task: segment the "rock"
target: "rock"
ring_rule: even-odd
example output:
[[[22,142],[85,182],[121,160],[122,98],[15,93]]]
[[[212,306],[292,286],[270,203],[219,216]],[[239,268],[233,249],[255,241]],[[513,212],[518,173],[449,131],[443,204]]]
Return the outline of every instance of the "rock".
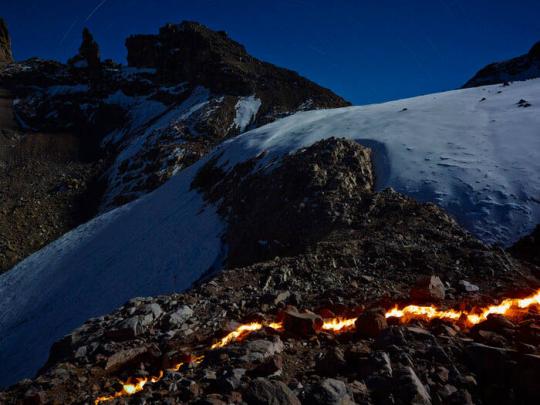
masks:
[[[532,233],[522,238],[518,241],[509,249],[510,253],[516,257],[534,264],[540,267],[540,223],[535,228]],[[540,49],[540,46],[537,47]]]
[[[284,311],[283,325],[285,330],[291,333],[303,336],[308,336],[316,334],[321,330],[323,323],[322,317],[312,312],[308,311],[301,313],[294,308]]]
[[[353,405],[354,403],[352,396],[344,382],[336,379],[328,378],[317,384],[313,384],[306,388],[306,403],[317,405]]]
[[[263,378],[257,378],[251,382],[245,394],[245,399],[248,405],[300,405],[300,402],[296,395],[281,381],[273,381]]]
[[[470,359],[470,363],[474,370],[484,378],[488,379],[494,383],[503,383],[508,381],[514,370],[514,363],[510,361],[512,356],[515,352],[512,350],[490,346],[479,343],[472,343],[465,347],[465,352]]]
[[[316,364],[316,368],[319,373],[325,375],[334,375],[340,372],[346,367],[347,363],[345,359],[345,355],[342,349],[338,347],[333,347],[326,352],[321,355]]]
[[[193,311],[189,306],[185,305],[183,305],[170,315],[168,319],[169,324],[173,326],[174,327],[178,327],[180,326],[193,315]]]
[[[143,334],[145,329],[142,324],[139,316],[135,316],[122,321],[116,326],[112,329],[105,331],[105,336],[111,339],[116,340],[125,340],[132,339]]]
[[[156,319],[160,317],[163,313],[163,311],[160,305],[156,303],[152,303],[145,305],[143,308],[143,312],[146,314],[152,314],[153,318]]]
[[[283,359],[281,355],[277,354],[265,360],[254,369],[252,370],[251,374],[255,376],[264,376],[264,377],[272,375],[280,375],[282,371],[283,367]]]
[[[364,312],[358,317],[355,323],[357,334],[362,337],[375,338],[379,336],[381,332],[387,328],[388,326],[384,313],[384,310],[378,309],[373,309]]]
[[[45,393],[42,391],[34,389],[29,389],[25,394],[22,403],[24,405],[43,405],[47,403],[47,399]]]
[[[403,367],[396,370],[394,374],[395,386],[395,396],[404,402],[403,403],[418,405],[431,405],[431,398],[427,390],[411,367]]]
[[[443,283],[439,277],[431,275],[433,276],[423,277],[417,280],[416,286],[412,288],[410,293],[411,299],[421,301],[439,301],[445,299],[445,288]]]
[[[267,340],[256,340],[250,341],[245,344],[245,348],[246,354],[240,358],[242,360],[251,363],[255,362],[262,361],[274,355],[283,351],[284,347],[283,343],[279,337],[280,336],[275,336],[271,341]]]
[[[127,365],[137,363],[150,352],[148,347],[137,347],[123,350],[115,353],[107,359],[107,362],[105,366],[105,370],[110,373],[114,373],[126,367]]]
[[[286,301],[290,296],[291,295],[289,291],[283,291],[276,295],[273,301],[274,305],[277,305],[281,303]]]
[[[13,58],[11,46],[11,40],[7,26],[7,25],[3,18],[0,18],[0,64],[5,63],[9,63],[13,62]]]
[[[101,65],[99,53],[99,47],[89,30],[85,27],[82,33],[82,42],[79,49],[79,53],[69,60],[68,64],[75,68],[88,69],[94,70],[99,69]]]
[[[236,368],[237,369],[227,370],[216,382],[220,390],[227,392],[238,389],[241,383],[242,379],[246,373],[246,369]]]
[[[465,280],[460,280],[458,283],[461,290],[465,292],[477,292],[481,289],[476,285],[471,283]]]

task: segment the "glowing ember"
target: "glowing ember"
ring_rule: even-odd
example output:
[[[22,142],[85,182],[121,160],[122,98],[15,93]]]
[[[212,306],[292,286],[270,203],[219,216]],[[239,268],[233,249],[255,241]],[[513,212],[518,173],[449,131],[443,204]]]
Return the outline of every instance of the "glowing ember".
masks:
[[[102,396],[97,398],[94,402],[95,405],[99,404],[100,402],[104,402],[109,401],[113,399],[125,396],[129,396],[134,394],[143,390],[145,385],[149,382],[154,383],[160,381],[164,374],[163,371],[160,371],[159,376],[154,376],[149,379],[145,377],[130,378],[124,383],[122,383],[123,386],[121,390],[109,396]]]
[[[209,348],[214,349],[223,347],[229,344],[233,341],[239,340],[247,335],[252,332],[262,329],[263,325],[257,322],[246,324],[241,325],[233,331],[228,334],[219,341],[214,344]]]
[[[350,330],[354,329],[356,320],[358,318],[351,318],[347,319],[339,318],[333,318],[324,321],[322,328],[324,330],[330,331],[336,333],[344,332]]]
[[[506,299],[497,305],[492,305],[485,308],[476,310],[471,312],[466,311],[448,310],[440,310],[433,306],[424,306],[410,305],[400,309],[396,307],[390,310],[385,314],[386,318],[396,317],[401,318],[405,322],[411,319],[421,319],[430,320],[436,318],[457,321],[463,318],[468,324],[473,325],[477,324],[487,319],[490,314],[498,314],[508,316],[512,315],[535,304],[540,305],[540,289],[534,295],[521,299]]]
[[[517,316],[532,305],[540,305],[540,289],[534,295],[521,299],[505,299],[500,304],[478,309],[471,311],[462,311],[450,309],[445,310],[430,306],[409,305],[402,308],[396,307],[386,311],[385,318],[399,318],[403,323],[413,319],[421,319],[425,320],[438,319],[444,319],[450,321],[464,321],[471,325],[477,324],[487,319],[490,314],[499,314],[507,316]],[[266,327],[279,331],[284,330],[283,323],[275,322],[264,324],[259,321],[241,325],[215,343],[210,346],[211,350],[224,347],[236,341],[240,341],[251,333]],[[154,383],[159,381],[163,376],[164,372],[160,371],[159,376],[148,378],[143,377],[135,378],[130,378],[123,384],[122,390],[112,395],[98,397],[93,404],[97,405],[102,402],[125,396],[129,396],[141,391],[148,382]],[[354,330],[356,318],[338,318],[325,319],[322,328],[323,330],[335,333],[339,333]],[[190,364],[200,364],[204,359],[204,355],[190,355],[186,362]],[[182,361],[166,371],[177,371],[186,363]]]

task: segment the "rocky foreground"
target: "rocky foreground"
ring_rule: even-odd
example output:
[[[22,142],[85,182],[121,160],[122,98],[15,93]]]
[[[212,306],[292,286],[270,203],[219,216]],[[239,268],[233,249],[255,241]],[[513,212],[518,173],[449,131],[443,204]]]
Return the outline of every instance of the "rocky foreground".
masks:
[[[259,168],[259,157],[226,171],[213,160],[202,168],[191,185],[216,205],[229,226],[224,238],[230,248],[225,271],[208,275],[188,292],[166,296],[133,299],[113,313],[89,321],[53,346],[48,361],[34,380],[24,380],[0,393],[0,402],[10,404],[120,403],[261,404],[446,404],[538,403],[540,368],[540,306],[534,303],[503,315],[493,314],[472,324],[466,318],[429,320],[425,317],[386,317],[388,309],[413,303],[474,313],[476,307],[497,303],[504,297],[526,297],[539,289],[539,269],[531,262],[514,258],[503,249],[486,246],[461,229],[447,214],[433,204],[420,204],[390,189],[375,192],[370,150],[354,142],[331,138]],[[325,319],[355,319],[340,330],[324,327]],[[219,340],[242,324],[245,328],[228,340]]]

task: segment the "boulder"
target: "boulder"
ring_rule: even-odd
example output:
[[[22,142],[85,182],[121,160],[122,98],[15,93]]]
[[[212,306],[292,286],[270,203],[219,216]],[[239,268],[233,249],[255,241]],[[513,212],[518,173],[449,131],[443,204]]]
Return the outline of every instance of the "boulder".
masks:
[[[291,333],[303,336],[308,336],[316,334],[321,330],[323,323],[322,317],[312,312],[308,311],[301,313],[293,308],[291,308],[284,311],[284,315],[283,322],[285,330]]]
[[[378,337],[380,333],[388,327],[388,325],[385,317],[384,310],[378,308],[366,311],[360,315],[355,322],[357,334],[362,337],[373,338]]]
[[[402,403],[417,405],[431,405],[431,399],[430,395],[414,371],[411,367],[401,367],[394,372],[395,387],[395,394],[397,398],[401,399]]]
[[[336,379],[328,378],[317,384],[310,385],[306,390],[306,403],[317,405],[353,405],[354,401],[352,398],[352,393],[350,393],[345,383]]]
[[[411,290],[410,295],[413,300],[422,301],[439,301],[445,299],[445,288],[443,283],[439,277],[431,275],[433,276],[420,277],[422,278],[418,279],[416,284]]]
[[[296,395],[281,381],[273,381],[263,378],[257,378],[252,381],[247,390],[245,397],[246,402],[250,405],[300,405],[300,402]]]

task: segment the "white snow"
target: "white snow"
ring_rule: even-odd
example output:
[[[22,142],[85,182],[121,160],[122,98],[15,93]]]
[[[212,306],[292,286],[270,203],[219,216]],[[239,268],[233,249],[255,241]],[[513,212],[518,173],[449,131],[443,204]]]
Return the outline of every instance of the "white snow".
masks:
[[[223,144],[216,153],[224,152],[221,161],[231,165],[266,151],[266,162],[330,136],[351,138],[374,149],[378,188],[392,187],[396,190],[420,200],[434,202],[448,210],[463,226],[486,242],[507,245],[532,230],[540,220],[540,79],[516,82],[506,88],[498,85],[452,91],[374,105],[302,112],[245,133]],[[527,100],[532,105],[524,109],[516,105],[521,98]]]
[[[219,268],[223,254],[220,237],[224,227],[212,206],[205,206],[199,193],[189,190],[191,181],[201,162],[183,172],[154,192],[132,203],[107,213],[79,227],[25,260],[7,273],[0,275],[0,387],[33,375],[46,361],[51,344],[91,317],[104,314],[123,304],[132,297],[163,294],[181,291],[188,287],[206,271],[215,266]]]
[[[236,107],[235,105],[236,114],[233,125],[239,128],[240,132],[243,132],[252,121],[255,117],[261,105],[261,100],[255,97],[255,94],[247,97],[241,97],[237,102]]]
[[[89,86],[84,84],[79,84],[75,85],[59,85],[51,86],[47,88],[47,92],[49,96],[54,96],[66,94],[84,93],[89,91]]]

